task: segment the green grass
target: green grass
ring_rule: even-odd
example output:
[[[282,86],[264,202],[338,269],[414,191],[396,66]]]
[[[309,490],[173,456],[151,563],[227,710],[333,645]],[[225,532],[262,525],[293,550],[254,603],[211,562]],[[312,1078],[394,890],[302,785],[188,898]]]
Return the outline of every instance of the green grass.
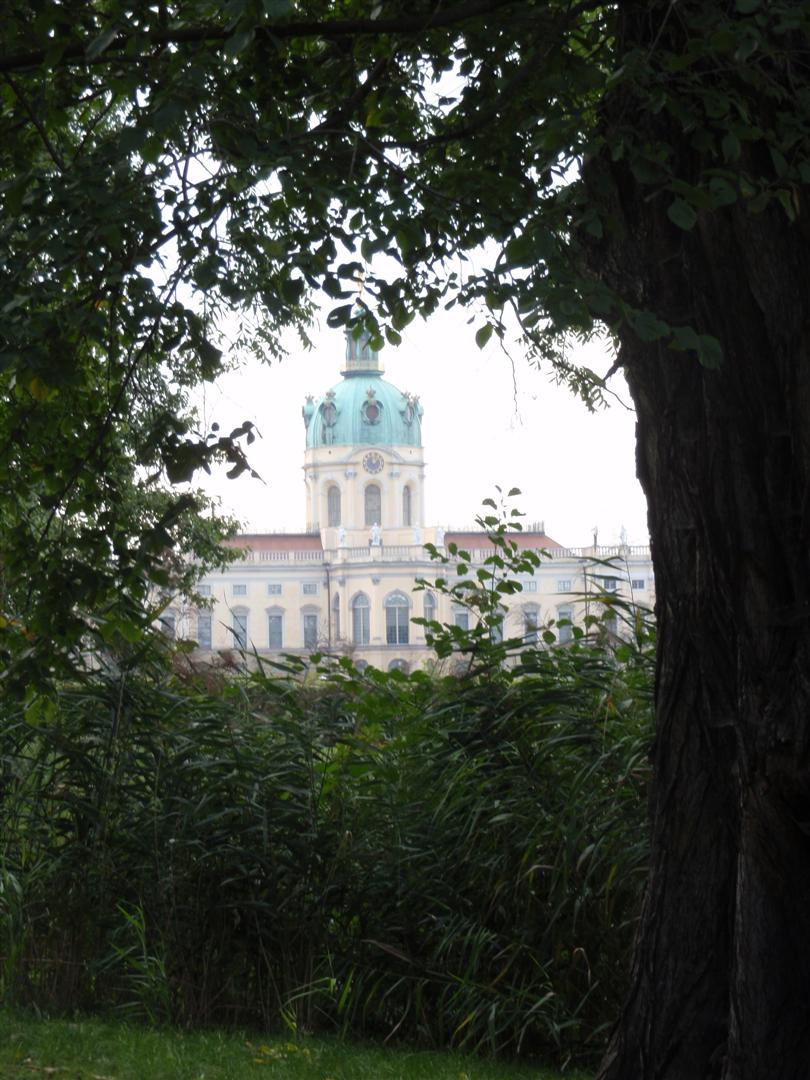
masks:
[[[352,1044],[331,1038],[267,1039],[220,1032],[184,1033],[173,1030],[156,1030],[89,1019],[71,1021],[38,1019],[0,1011],[0,1079],[49,1078],[56,1080],[288,1080],[554,1080],[560,1075],[534,1065],[494,1063],[463,1055]],[[584,1074],[565,1073],[566,1080],[584,1080]]]

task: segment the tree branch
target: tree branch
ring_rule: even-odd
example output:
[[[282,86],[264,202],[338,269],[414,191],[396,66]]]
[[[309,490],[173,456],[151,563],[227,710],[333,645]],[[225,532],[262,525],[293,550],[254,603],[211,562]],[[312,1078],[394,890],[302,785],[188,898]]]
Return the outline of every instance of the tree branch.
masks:
[[[60,153],[50,139],[44,126],[26,97],[11,76],[5,72],[0,71],[0,75],[10,88],[37,131],[49,155],[60,171],[64,173],[65,163]]]
[[[515,0],[478,0],[478,2],[462,3],[442,11],[437,7],[431,14],[385,19],[341,19],[321,21],[313,20],[272,24],[256,28],[257,34],[273,39],[287,39],[299,37],[320,37],[326,39],[337,39],[362,35],[402,34],[407,35],[419,34],[427,30],[452,26],[496,11],[513,4]],[[143,35],[150,46],[158,46],[206,43],[222,43],[233,36],[233,30],[219,25],[199,26],[156,31]],[[87,44],[81,43],[69,46],[62,53],[57,64],[72,63],[86,64],[120,60],[119,54],[136,35],[121,31],[100,55],[91,61],[86,55]],[[35,68],[41,65],[51,50],[38,49],[0,57],[0,73]]]

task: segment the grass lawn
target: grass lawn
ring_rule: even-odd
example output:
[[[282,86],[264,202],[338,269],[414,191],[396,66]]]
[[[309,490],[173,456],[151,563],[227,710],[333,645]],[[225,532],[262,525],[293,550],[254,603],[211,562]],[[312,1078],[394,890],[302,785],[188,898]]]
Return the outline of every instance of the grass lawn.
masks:
[[[71,1021],[38,1019],[0,1011],[0,1080],[22,1080],[159,1080],[330,1080],[557,1080],[559,1074],[538,1067],[493,1063],[460,1055],[352,1044],[335,1039],[300,1038],[296,1040],[251,1038],[219,1032],[193,1033],[150,1029],[89,1019]],[[583,1074],[565,1073],[566,1080],[584,1080]]]

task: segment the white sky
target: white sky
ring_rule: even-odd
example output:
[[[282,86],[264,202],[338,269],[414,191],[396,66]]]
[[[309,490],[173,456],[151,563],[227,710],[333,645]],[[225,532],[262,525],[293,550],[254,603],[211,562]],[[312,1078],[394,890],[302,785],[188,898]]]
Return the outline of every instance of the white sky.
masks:
[[[525,513],[525,522],[544,521],[548,536],[569,547],[591,544],[593,528],[598,527],[600,544],[618,543],[623,526],[629,543],[648,543],[645,500],[634,472],[634,415],[621,374],[610,381],[620,400],[593,415],[566,387],[556,385],[549,375],[529,366],[517,346],[511,349],[515,370],[494,338],[482,352],[473,342],[478,322],[467,326],[468,314],[456,310],[435,315],[427,322],[416,320],[404,330],[402,346],[382,349],[385,378],[402,390],[419,394],[424,408],[422,431],[426,462],[426,525],[455,526],[472,523],[485,497],[495,495],[494,484],[522,489],[514,504]],[[307,392],[318,396],[340,379],[344,350],[343,332],[326,328],[325,310],[312,335],[315,349],[305,353],[291,338],[288,359],[266,365],[252,364],[223,376],[198,399],[201,425],[217,421],[226,430],[247,419],[255,423],[262,437],[249,448],[250,461],[265,483],[246,475],[229,482],[222,471],[199,485],[220,498],[224,509],[241,520],[246,531],[300,531],[306,526],[302,469],[305,439],[301,409]],[[590,345],[586,363],[602,374],[612,363],[604,346]]]

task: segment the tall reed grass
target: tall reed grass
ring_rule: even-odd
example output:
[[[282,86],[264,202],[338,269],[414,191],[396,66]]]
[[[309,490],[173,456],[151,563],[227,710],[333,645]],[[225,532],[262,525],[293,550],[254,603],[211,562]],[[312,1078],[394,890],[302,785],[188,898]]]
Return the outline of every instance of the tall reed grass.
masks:
[[[347,1032],[479,1050],[584,1056],[597,1048],[621,994],[645,859],[643,820],[652,666],[649,639],[641,633],[619,648],[583,638],[566,647],[543,645],[521,650],[519,666],[491,665],[481,653],[464,678],[355,671],[347,661],[325,662],[305,676],[297,665],[259,665],[253,673],[220,681],[140,665],[133,672],[101,672],[63,690],[37,726],[23,710],[4,702],[0,739],[1,825],[0,872],[0,989],[4,1000],[53,1012],[108,1011],[191,1026],[233,1024]]]

